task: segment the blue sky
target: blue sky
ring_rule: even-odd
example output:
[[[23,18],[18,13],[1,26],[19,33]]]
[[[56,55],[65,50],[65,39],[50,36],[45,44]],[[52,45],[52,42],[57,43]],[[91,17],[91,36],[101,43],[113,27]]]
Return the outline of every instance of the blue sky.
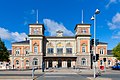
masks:
[[[25,37],[27,37],[29,30],[28,24],[37,22],[36,21],[36,11],[38,8],[39,14],[39,23],[40,23],[44,24],[46,29],[45,34],[45,35],[50,36],[56,35],[55,34],[55,30],[61,29],[63,30],[65,35],[68,36],[73,36],[75,33],[74,28],[76,25],[77,24],[81,23],[81,18],[82,8],[84,11],[84,23],[92,24],[91,27],[91,33],[93,36],[93,21],[90,20],[90,19],[94,14],[94,13],[97,8],[100,10],[100,15],[99,13],[96,17],[97,20],[96,25],[96,31],[97,35],[96,36],[99,40],[99,41],[108,43],[108,49],[111,49],[117,45],[120,40],[120,6],[120,0],[0,0],[0,36],[5,43],[8,49],[11,49],[11,44],[12,42],[24,40]]]

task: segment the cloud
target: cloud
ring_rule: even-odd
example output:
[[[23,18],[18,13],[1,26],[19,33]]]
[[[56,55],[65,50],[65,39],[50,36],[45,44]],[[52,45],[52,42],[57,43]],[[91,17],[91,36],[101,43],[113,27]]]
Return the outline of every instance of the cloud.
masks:
[[[120,39],[120,31],[119,31],[114,35],[111,37],[114,39]]]
[[[10,36],[9,31],[1,27],[0,28],[0,38],[5,39],[10,39]]]
[[[114,17],[113,15],[112,22],[109,22],[107,23],[109,27],[109,29],[113,30],[116,29],[120,29],[120,13],[116,13],[116,15]]]
[[[23,40],[27,37],[26,33],[21,33],[15,32],[11,32],[8,30],[4,28],[0,27],[0,38],[4,39],[5,40],[18,41],[22,41]]]
[[[75,34],[73,32],[69,30],[61,23],[56,22],[50,19],[43,19],[44,24],[47,26],[47,30],[50,34],[50,36],[55,36],[56,35],[56,31],[61,30],[62,30],[64,35],[67,36],[73,36]]]
[[[112,3],[116,3],[120,1],[120,0],[110,0],[106,6],[107,9]]]

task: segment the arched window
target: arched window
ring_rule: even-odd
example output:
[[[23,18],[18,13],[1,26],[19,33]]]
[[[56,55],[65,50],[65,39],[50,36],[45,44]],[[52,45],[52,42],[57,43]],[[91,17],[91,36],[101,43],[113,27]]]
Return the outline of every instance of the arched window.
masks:
[[[111,63],[111,60],[108,60],[108,64],[110,67]]]
[[[26,60],[26,65],[29,65],[29,60]]]
[[[38,65],[38,60],[39,59],[35,58],[33,60],[33,65]]]
[[[81,60],[81,65],[84,66],[87,64],[86,60],[87,59],[83,58]]]
[[[16,65],[19,65],[19,60],[16,60]]]

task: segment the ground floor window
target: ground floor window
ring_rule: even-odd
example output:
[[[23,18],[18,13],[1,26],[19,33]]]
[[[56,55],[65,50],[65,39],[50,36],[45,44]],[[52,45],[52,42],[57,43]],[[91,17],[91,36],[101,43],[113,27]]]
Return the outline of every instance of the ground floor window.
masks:
[[[39,59],[35,58],[33,60],[33,65],[38,65],[38,60]]]
[[[100,60],[100,65],[103,65],[103,60]]]
[[[108,60],[108,64],[110,67],[111,63],[111,60]]]
[[[19,65],[19,60],[16,60],[16,65]]]
[[[48,66],[49,68],[52,67],[52,60],[49,60],[48,62]]]
[[[82,66],[86,66],[87,63],[85,58],[82,58],[81,60],[81,64]]]

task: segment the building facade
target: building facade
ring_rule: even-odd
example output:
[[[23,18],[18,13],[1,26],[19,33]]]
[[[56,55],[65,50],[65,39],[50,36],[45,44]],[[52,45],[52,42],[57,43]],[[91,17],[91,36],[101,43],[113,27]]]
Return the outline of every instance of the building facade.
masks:
[[[33,67],[42,68],[42,65],[44,61],[45,67],[46,68],[68,68],[73,67],[86,68],[90,68],[91,66],[91,62],[92,58],[91,55],[93,51],[94,47],[90,44],[91,36],[90,29],[91,25],[89,24],[77,24],[75,28],[74,27],[75,32],[75,36],[64,36],[64,32],[60,30],[56,31],[56,36],[46,36],[44,35],[45,29],[43,24],[29,24],[29,36],[28,34],[29,40],[26,39],[25,41],[16,42],[12,43],[12,54],[10,57],[10,64],[11,68],[18,69],[30,69]],[[107,52],[107,43],[99,42],[99,43],[96,47],[96,54],[99,54],[99,59],[96,63],[98,64],[95,66],[99,67],[101,65],[103,65],[107,67],[114,65],[115,59],[113,56],[109,56]],[[106,62],[103,61],[103,58],[106,58]]]

